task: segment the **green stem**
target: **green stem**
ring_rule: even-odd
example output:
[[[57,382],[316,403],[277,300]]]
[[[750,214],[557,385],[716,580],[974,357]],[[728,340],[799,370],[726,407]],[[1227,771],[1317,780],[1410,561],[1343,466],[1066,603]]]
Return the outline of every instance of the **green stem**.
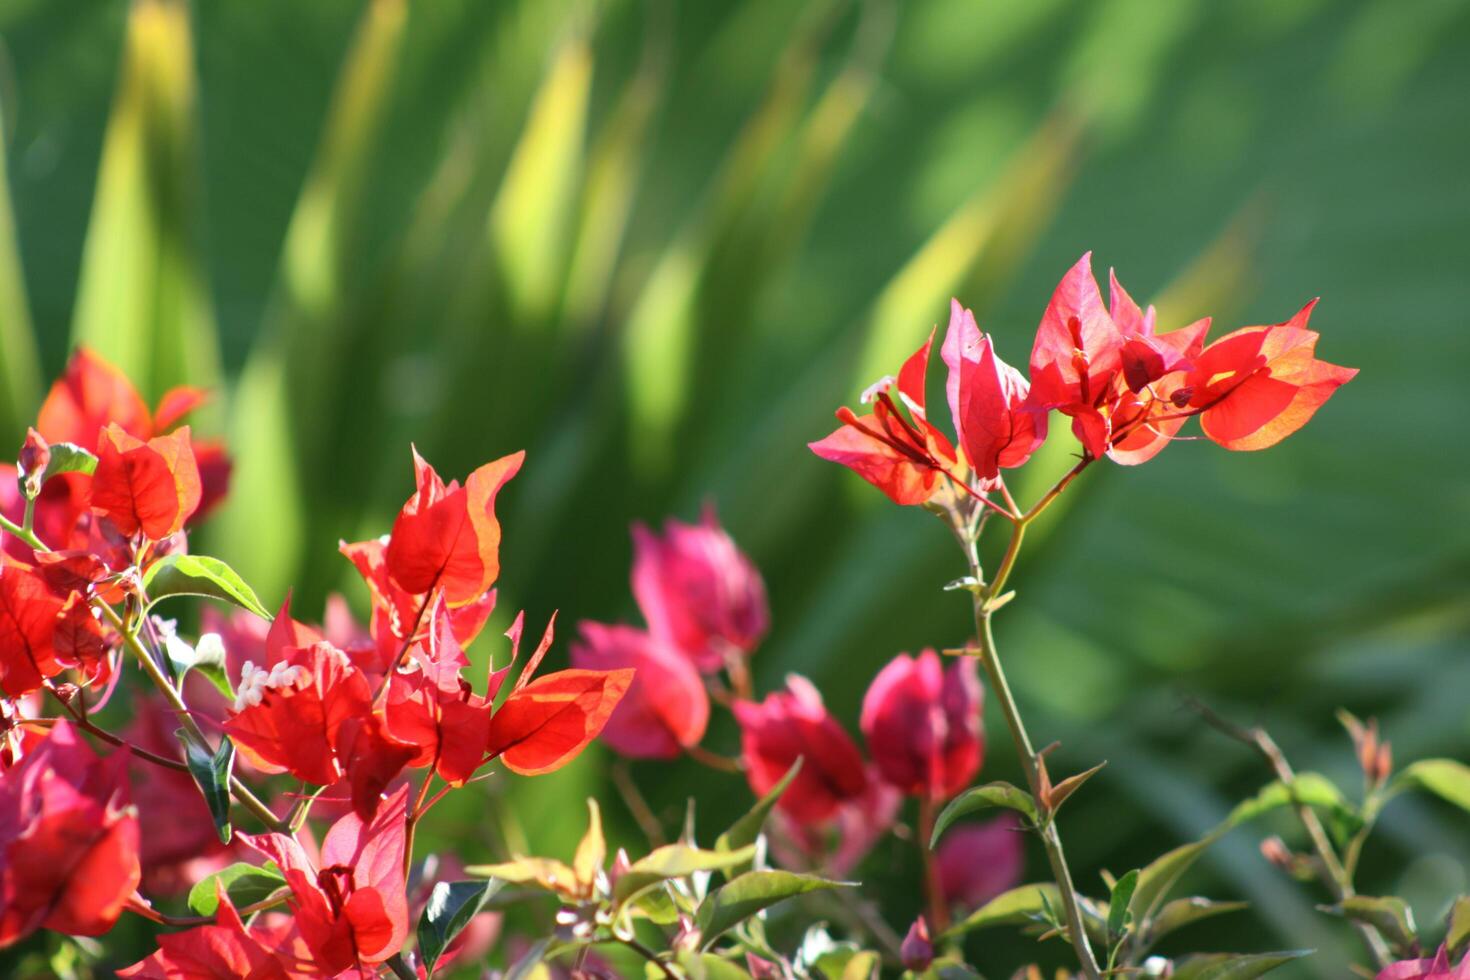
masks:
[[[1001,708],[1034,797],[1040,797],[1042,761],[1035,751],[1004,673],[993,638],[990,613],[985,608],[983,598],[976,596],[975,617],[980,646],[980,656],[994,694]],[[1069,938],[1086,980],[1100,980],[1102,975],[1087,935],[1080,906],[1055,820],[1047,818],[1038,829],[1060,896]]]
[[[40,551],[50,551],[31,529],[17,524],[0,515],[0,530],[11,534],[21,540],[33,549]]]

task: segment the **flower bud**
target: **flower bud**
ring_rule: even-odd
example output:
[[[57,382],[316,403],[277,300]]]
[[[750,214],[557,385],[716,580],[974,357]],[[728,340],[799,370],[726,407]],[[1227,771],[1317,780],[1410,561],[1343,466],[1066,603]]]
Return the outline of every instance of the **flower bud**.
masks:
[[[928,969],[934,958],[934,949],[927,924],[923,916],[919,916],[914,922],[901,945],[900,952],[902,962],[905,968],[916,973],[920,973]]]
[[[1294,863],[1292,854],[1280,837],[1274,835],[1263,840],[1260,845],[1260,851],[1263,857],[1274,866],[1284,871],[1291,872]]]
[[[27,498],[33,500],[39,495],[43,479],[51,457],[50,444],[33,428],[29,428],[20,450],[17,463],[22,482],[21,490]]]

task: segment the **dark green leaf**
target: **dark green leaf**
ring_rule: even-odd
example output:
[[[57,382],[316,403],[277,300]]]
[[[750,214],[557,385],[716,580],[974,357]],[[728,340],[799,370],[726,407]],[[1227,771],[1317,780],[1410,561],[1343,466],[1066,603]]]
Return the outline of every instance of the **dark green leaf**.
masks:
[[[1136,888],[1141,871],[1135,869],[1128,872],[1121,877],[1112,888],[1108,909],[1107,924],[1108,934],[1115,939],[1123,936],[1130,922],[1129,909],[1129,902]]]
[[[969,813],[992,807],[1002,807],[1015,810],[1023,814],[1032,825],[1037,824],[1038,818],[1035,803],[1030,794],[1007,782],[999,781],[968,789],[949,803],[941,812],[936,820],[929,844],[932,849],[942,834],[956,819]]]
[[[218,907],[216,882],[223,883],[231,901],[237,908],[247,906],[263,900],[286,885],[284,878],[273,863],[268,862],[264,866],[236,863],[202,879],[190,890],[187,901],[190,909],[197,915],[213,917]]]
[[[814,891],[849,886],[844,883],[831,881],[814,876],[778,870],[757,870],[741,875],[710,893],[700,905],[695,918],[707,948],[710,943],[726,931],[758,912],[789,897]]]
[[[1181,961],[1173,974],[1173,980],[1253,980],[1280,966],[1309,954],[1310,950],[1289,951],[1253,954],[1205,954],[1188,957]]]
[[[774,787],[767,793],[745,814],[738,819],[716,839],[715,850],[723,852],[737,850],[755,844],[763,830],[765,822],[776,803],[801,769],[802,759],[798,758]],[[748,870],[748,864],[727,868],[724,873],[729,877]]]
[[[1189,897],[1167,902],[1155,916],[1148,931],[1150,941],[1156,941],[1173,932],[1196,921],[1214,916],[1248,908],[1248,902],[1216,902],[1200,897]]]
[[[180,729],[175,733],[186,749],[186,763],[208,806],[221,842],[228,844],[233,834],[229,818],[230,800],[230,783],[235,755],[234,743],[226,736],[222,736],[219,746],[212,755],[192,740],[184,730]]]
[[[755,848],[750,846],[727,852],[700,849],[681,844],[673,844],[658,848],[633,863],[617,880],[613,887],[613,900],[619,903],[629,900],[645,889],[662,881],[685,877],[700,871],[713,871],[732,867],[751,861]]]
[[[975,930],[1002,925],[1017,925],[1031,922],[1042,916],[1048,905],[1054,908],[1060,905],[1058,888],[1052,883],[1037,883],[1019,886],[996,897],[971,913],[967,918],[951,927],[938,938],[947,939]]]
[[[1412,912],[1403,899],[1392,896],[1379,897],[1355,895],[1334,906],[1323,906],[1322,909],[1371,926],[1379,932],[1394,948],[1405,949],[1415,941],[1416,933]]]
[[[215,598],[230,602],[268,620],[272,618],[249,585],[225,563],[215,558],[198,555],[174,554],[165,557],[152,564],[143,575],[144,589],[153,603],[170,596],[183,595],[196,595]]]
[[[1220,835],[1218,831],[1199,841],[1184,844],[1162,855],[1141,870],[1137,885],[1130,900],[1129,907],[1135,921],[1147,921],[1167,893],[1194,862]]]
[[[502,887],[502,882],[496,879],[475,881],[438,882],[434,886],[417,928],[417,935],[419,956],[427,974],[431,976],[438,961],[447,947],[481,909],[490,896]]]

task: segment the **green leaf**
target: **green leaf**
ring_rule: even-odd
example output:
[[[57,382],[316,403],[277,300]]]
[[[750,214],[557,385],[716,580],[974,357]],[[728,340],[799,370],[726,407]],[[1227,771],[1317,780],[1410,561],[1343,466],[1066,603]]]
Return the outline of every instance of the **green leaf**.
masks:
[[[1022,813],[1032,825],[1039,823],[1035,802],[1030,794],[1007,782],[997,781],[969,789],[950,802],[941,812],[936,820],[929,845],[932,849],[944,831],[958,818],[972,812],[992,807],[1005,807]]]
[[[1061,904],[1057,887],[1050,883],[1034,883],[1017,887],[998,896],[974,911],[965,919],[946,930],[938,939],[948,939],[979,929],[1002,925],[1016,925],[1030,922],[1041,916],[1048,904],[1054,908]]]
[[[432,976],[436,965],[443,952],[481,909],[490,896],[504,885],[500,880],[490,879],[478,881],[437,882],[434,886],[417,928],[418,952],[427,974]]]
[[[1249,908],[1249,902],[1216,902],[1200,897],[1188,897],[1167,902],[1157,913],[1149,927],[1148,938],[1152,942],[1194,922],[1218,915]]]
[[[1452,907],[1449,917],[1449,924],[1445,942],[1452,954],[1457,954],[1462,947],[1470,940],[1470,897],[1461,897],[1456,900]]]
[[[658,848],[633,863],[617,880],[613,887],[613,899],[615,903],[622,903],[632,898],[645,889],[662,881],[686,877],[697,872],[720,870],[750,862],[756,848],[750,846],[727,852],[700,849],[683,844],[672,844]]]
[[[1373,927],[1395,948],[1404,949],[1414,943],[1417,931],[1411,910],[1403,899],[1393,896],[1380,897],[1355,895],[1333,906],[1320,906],[1322,910],[1343,916],[1354,921],[1365,923]]]
[[[1425,759],[1410,764],[1390,783],[1389,795],[1394,795],[1407,789],[1424,789],[1465,810],[1470,811],[1470,768],[1464,764],[1450,759]]]
[[[669,926],[678,923],[680,908],[667,889],[650,888],[644,891],[630,905],[650,921],[658,925]]]
[[[762,832],[766,821],[776,803],[797,775],[802,765],[802,759],[798,758],[774,787],[767,793],[745,814],[738,819],[716,839],[715,850],[723,852],[732,851],[754,845]],[[730,877],[749,869],[747,865],[731,866],[725,870],[726,877]]]
[[[202,879],[190,890],[187,901],[189,907],[196,915],[213,916],[218,908],[216,881],[223,884],[232,903],[238,908],[260,902],[287,884],[276,865],[268,861],[264,866],[236,863]]]
[[[1137,884],[1129,903],[1129,910],[1136,922],[1147,921],[1170,889],[1207,848],[1221,835],[1217,831],[1200,840],[1184,844],[1162,855],[1141,870]]]
[[[724,932],[757,913],[787,898],[814,891],[850,886],[845,883],[832,881],[815,876],[778,870],[756,870],[737,877],[709,894],[699,906],[695,918],[706,948]]]
[[[1130,921],[1129,902],[1136,888],[1141,871],[1134,869],[1125,874],[1112,886],[1107,917],[1107,933],[1115,939],[1124,936]]]
[[[193,595],[215,598],[230,602],[267,620],[272,618],[249,585],[232,569],[219,559],[198,555],[174,554],[165,557],[152,564],[143,575],[143,586],[153,604],[168,596]]]
[[[1310,950],[1291,951],[1251,954],[1204,954],[1187,957],[1180,962],[1172,976],[1174,980],[1252,980],[1263,975],[1280,966],[1310,954]]]
[[[59,442],[49,445],[50,456],[42,477],[42,483],[56,475],[69,472],[78,472],[90,475],[95,471],[98,460],[94,454],[75,444],[68,442]]]
[[[1336,785],[1320,774],[1311,772],[1297,774],[1294,780],[1294,794],[1280,781],[1271,782],[1255,796],[1237,805],[1217,830],[1217,835],[1273,810],[1298,803],[1318,809],[1333,811],[1351,812],[1351,806]]]
[[[750,974],[734,962],[710,953],[699,953],[691,951],[681,951],[677,957],[677,963],[683,970],[683,974],[692,980],[750,980]],[[664,977],[666,973],[656,969],[649,971],[649,976]],[[653,963],[646,966],[653,967]]]
[[[175,734],[184,745],[186,752],[186,763],[208,806],[221,842],[227,844],[231,841],[232,829],[229,818],[230,800],[230,782],[235,754],[234,745],[227,736],[222,736],[219,746],[212,755],[192,740],[184,729],[179,729]]]

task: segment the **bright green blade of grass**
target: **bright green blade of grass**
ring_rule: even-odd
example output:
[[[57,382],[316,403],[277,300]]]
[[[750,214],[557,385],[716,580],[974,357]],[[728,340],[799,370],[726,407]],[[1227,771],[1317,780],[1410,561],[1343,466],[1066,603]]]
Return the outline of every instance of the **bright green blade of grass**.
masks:
[[[4,119],[0,116],[0,437],[6,450],[18,445],[25,427],[35,415],[40,394],[40,371],[11,202],[9,179],[7,170]]]
[[[234,400],[231,444],[237,460],[230,501],[213,525],[222,551],[269,602],[284,593],[298,573],[306,547],[317,548],[320,542],[305,540],[307,502],[313,494],[305,482],[323,463],[330,407],[343,395],[333,368],[344,338],[340,329],[347,247],[364,206],[363,184],[391,86],[407,18],[405,0],[376,0],[367,8],[340,75],[319,147],[286,233],[277,286],[263,332],[244,369]]]
[[[129,12],[121,74],[106,134],[84,255],[73,326],[74,341],[91,346],[118,366],[152,399],[176,384],[214,385],[219,377],[216,329],[197,237],[199,209],[194,59],[187,4],[180,0],[134,0]]]

